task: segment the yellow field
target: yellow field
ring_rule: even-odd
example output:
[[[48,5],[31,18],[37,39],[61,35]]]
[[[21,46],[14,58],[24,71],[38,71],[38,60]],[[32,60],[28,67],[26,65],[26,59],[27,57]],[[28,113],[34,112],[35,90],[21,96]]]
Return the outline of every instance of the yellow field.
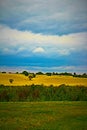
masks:
[[[87,86],[87,78],[80,78],[69,76],[50,76],[42,75],[38,75],[34,78],[31,80],[30,81],[28,77],[23,75],[24,74],[2,74],[1,72],[0,77],[0,84],[7,85],[15,85],[13,86],[18,85],[18,86],[25,85],[37,84],[41,84],[48,85],[46,86],[52,85],[56,86],[57,84],[57,86],[62,84],[71,85],[82,85]],[[14,80],[12,84],[11,82],[10,84],[9,79],[13,79]]]

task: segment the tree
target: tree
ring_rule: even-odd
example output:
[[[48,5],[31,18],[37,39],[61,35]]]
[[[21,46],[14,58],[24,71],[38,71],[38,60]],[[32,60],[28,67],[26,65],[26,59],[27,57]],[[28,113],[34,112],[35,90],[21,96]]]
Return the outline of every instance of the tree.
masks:
[[[9,79],[9,82],[12,83],[13,83],[14,80],[13,79]]]
[[[4,70],[2,73],[6,73]]]
[[[22,74],[24,74],[26,76],[30,75],[29,74],[27,71],[23,71]]]
[[[37,76],[33,73],[29,73],[29,80],[31,80],[31,79],[36,77]]]
[[[36,76],[36,74],[35,73],[31,73],[32,77],[35,78]]]
[[[49,72],[46,73],[47,76],[50,76],[53,75]]]
[[[85,73],[83,73],[82,77],[85,78],[87,78],[87,74]]]
[[[29,76],[29,80],[31,80],[33,78],[30,74]]]
[[[43,75],[43,73],[42,72],[38,72],[35,74],[39,75]]]
[[[77,75],[74,71],[74,76],[76,76]]]

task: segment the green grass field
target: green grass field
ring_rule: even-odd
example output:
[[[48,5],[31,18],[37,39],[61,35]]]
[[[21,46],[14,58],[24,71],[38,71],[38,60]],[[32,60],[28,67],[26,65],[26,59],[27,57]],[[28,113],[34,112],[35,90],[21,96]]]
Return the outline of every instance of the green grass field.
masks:
[[[64,101],[66,102],[60,101],[62,102],[7,102],[0,102],[0,130],[87,130],[87,102],[70,102]]]

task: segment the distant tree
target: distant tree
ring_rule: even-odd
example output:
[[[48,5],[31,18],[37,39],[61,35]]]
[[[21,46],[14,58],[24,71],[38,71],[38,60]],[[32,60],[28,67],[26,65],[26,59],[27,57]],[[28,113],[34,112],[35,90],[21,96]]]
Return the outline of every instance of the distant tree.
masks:
[[[9,72],[9,74],[12,74],[12,72]]]
[[[85,78],[87,78],[87,74],[85,73],[81,74],[77,74],[75,73],[74,72],[73,77]]]
[[[49,72],[46,73],[47,76],[50,76],[53,75]]]
[[[9,79],[9,82],[12,83],[13,83],[14,80],[13,79]]]
[[[87,78],[87,74],[85,73],[83,73],[82,77],[85,78]]]
[[[58,73],[57,72],[53,72],[52,75],[58,75]]]
[[[23,71],[22,74],[24,74],[26,76],[30,75],[29,74],[27,71]]]
[[[39,75],[43,75],[43,73],[42,72],[38,72],[35,74]]]
[[[86,73],[85,73],[82,74],[85,76],[87,75]]]
[[[29,76],[29,80],[31,80],[33,78],[30,74]]]
[[[54,73],[53,71],[52,75],[56,75],[55,71]]]
[[[2,73],[6,73],[4,70]]]
[[[35,73],[31,73],[34,79],[36,76],[36,74]]]
[[[76,76],[77,75],[74,71],[74,76]]]
[[[33,73],[29,73],[29,77],[28,75],[29,79],[30,81],[31,79],[36,77],[37,76]]]

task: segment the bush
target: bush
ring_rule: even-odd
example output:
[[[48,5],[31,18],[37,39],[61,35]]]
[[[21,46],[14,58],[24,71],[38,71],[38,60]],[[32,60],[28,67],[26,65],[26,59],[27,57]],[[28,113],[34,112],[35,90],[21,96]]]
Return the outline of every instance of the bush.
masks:
[[[12,83],[13,83],[14,80],[13,79],[9,79],[9,82]]]
[[[29,73],[27,71],[23,71],[22,74],[25,74],[23,75],[28,76]]]
[[[52,74],[48,72],[46,74],[47,76],[51,76]]]
[[[36,77],[37,76],[33,73],[29,73],[29,77],[28,75],[29,79],[30,81],[31,79]]]
[[[44,73],[40,72],[35,73],[38,75],[44,75]]]
[[[87,87],[81,86],[67,86],[63,84],[59,86],[53,87],[55,86],[50,85],[52,86],[47,87],[43,85],[35,85],[33,84],[29,86],[28,85],[24,86],[8,86],[0,85],[0,101],[66,101],[64,100],[71,101],[87,101]]]
[[[6,73],[4,70],[2,73]]]

